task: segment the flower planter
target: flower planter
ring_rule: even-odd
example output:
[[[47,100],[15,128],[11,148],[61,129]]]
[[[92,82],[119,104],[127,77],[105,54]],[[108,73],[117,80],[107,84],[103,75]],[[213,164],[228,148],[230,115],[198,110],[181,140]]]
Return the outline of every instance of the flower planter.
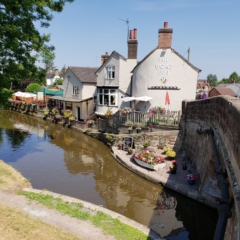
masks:
[[[160,166],[164,166],[166,164],[164,163],[163,163],[152,165],[144,162],[134,157],[135,162],[139,165],[146,168],[153,170],[158,170]]]
[[[189,185],[194,185],[195,183],[195,179],[187,179]]]

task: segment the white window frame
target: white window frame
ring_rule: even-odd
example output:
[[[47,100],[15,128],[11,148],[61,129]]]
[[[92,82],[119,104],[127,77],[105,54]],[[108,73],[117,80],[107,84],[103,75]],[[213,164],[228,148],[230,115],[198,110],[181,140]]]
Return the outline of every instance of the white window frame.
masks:
[[[73,86],[73,95],[78,95],[79,93],[79,87],[77,86]]]
[[[98,88],[97,91],[97,104],[101,106],[118,106],[118,89],[113,88],[115,89]],[[111,103],[112,98],[110,97],[114,97],[115,95],[115,102],[116,103],[112,104]],[[107,104],[104,103],[104,99],[107,99],[103,97],[105,96],[109,96],[107,97],[108,99],[106,100],[108,100]]]
[[[115,66],[113,65],[107,65],[106,68],[106,79],[115,79]]]

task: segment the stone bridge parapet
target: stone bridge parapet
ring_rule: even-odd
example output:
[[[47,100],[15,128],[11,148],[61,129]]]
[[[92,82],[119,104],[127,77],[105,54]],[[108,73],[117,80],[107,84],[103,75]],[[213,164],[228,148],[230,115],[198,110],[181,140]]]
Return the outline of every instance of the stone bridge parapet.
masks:
[[[217,171],[214,160],[213,152],[209,136],[206,134],[199,134],[199,132],[203,132],[207,129],[212,129],[214,133],[214,138],[223,171],[226,171],[228,175],[227,179],[230,185],[229,190],[229,195],[234,201],[232,212],[232,216],[228,221],[225,235],[225,239],[240,239],[239,229],[240,223],[240,100],[229,96],[220,96],[202,100],[192,101],[182,101],[182,115],[180,125],[183,134],[183,138],[181,150],[186,151],[187,161],[191,166],[191,170],[199,176],[199,191],[204,195],[209,195],[213,197],[220,197],[220,196],[216,171]]]

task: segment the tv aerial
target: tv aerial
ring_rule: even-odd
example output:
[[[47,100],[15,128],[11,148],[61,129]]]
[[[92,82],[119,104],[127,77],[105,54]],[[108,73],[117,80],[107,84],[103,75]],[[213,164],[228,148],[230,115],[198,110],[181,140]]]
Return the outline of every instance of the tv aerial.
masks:
[[[129,22],[128,17],[126,20],[118,18],[118,20],[124,21],[127,25],[127,42],[129,38]]]

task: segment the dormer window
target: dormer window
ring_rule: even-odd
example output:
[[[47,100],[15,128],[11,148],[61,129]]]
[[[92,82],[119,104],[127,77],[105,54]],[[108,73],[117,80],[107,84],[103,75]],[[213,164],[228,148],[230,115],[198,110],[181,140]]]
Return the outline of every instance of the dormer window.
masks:
[[[115,66],[106,66],[106,79],[114,79],[115,77]]]

